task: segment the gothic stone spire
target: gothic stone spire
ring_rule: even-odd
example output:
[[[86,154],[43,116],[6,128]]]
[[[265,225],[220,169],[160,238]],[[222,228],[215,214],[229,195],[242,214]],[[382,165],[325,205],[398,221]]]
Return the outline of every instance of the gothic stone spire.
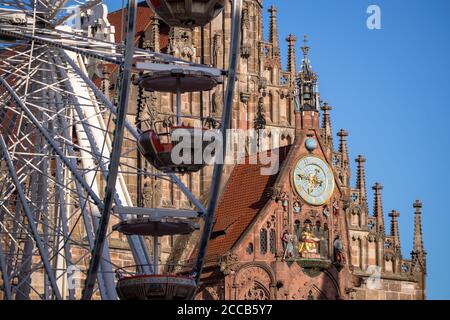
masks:
[[[330,112],[333,108],[325,102],[321,109],[323,112],[323,116],[322,125],[324,141],[327,146],[332,148],[333,146],[333,137],[331,121]]]
[[[382,234],[385,234],[384,217],[382,200],[382,196],[381,191],[383,190],[383,186],[379,183],[377,182],[372,188],[374,191],[374,209],[373,207],[374,212],[373,215],[376,219],[377,227],[377,231]]]
[[[422,212],[421,213],[422,204],[418,199],[413,206],[415,209],[415,222],[414,235],[413,250],[411,254],[413,264],[412,268],[414,273],[418,273],[419,278],[419,283],[421,283],[421,287],[424,288],[421,292],[421,298],[425,299],[426,277],[427,270],[426,261],[426,253],[424,249],[423,241],[422,226],[421,218]]]
[[[391,216],[391,227],[390,236],[394,238],[394,242],[395,248],[400,250],[401,247],[400,242],[399,227],[398,222],[398,218],[400,215],[399,211],[393,210],[392,211],[389,215],[390,218]]]
[[[341,129],[337,134],[339,138],[339,151],[341,159],[340,164],[340,169],[343,176],[342,177],[342,182],[346,187],[350,186],[350,173],[349,156],[347,143],[347,139],[349,135],[347,131],[345,129]]]
[[[279,36],[278,32],[277,19],[277,11],[276,7],[272,5],[269,9],[268,11],[270,14],[270,25],[269,42],[272,44],[273,48],[273,54],[274,58],[279,58],[280,54]]]
[[[304,80],[308,79],[310,81],[316,83],[317,81],[317,76],[312,70],[312,69],[309,58],[309,54],[310,48],[308,45],[308,37],[306,34],[304,37],[303,45],[301,48],[303,53],[302,68],[300,76],[304,78]]]
[[[302,69],[301,70],[298,77],[298,84],[300,92],[300,104],[303,111],[308,111],[319,112],[320,106],[320,99],[318,89],[318,78],[317,74],[313,71],[311,66],[309,60],[308,56],[310,47],[307,44],[307,37],[305,34],[304,46],[302,47],[303,55]]]
[[[366,189],[365,170],[365,165],[366,159],[361,155],[359,155],[355,161],[356,161],[357,165],[357,177],[356,188],[358,189],[360,196],[360,202],[361,204],[365,204],[367,207],[367,193]]]
[[[297,75],[296,57],[296,53],[295,44],[297,39],[293,36],[295,35],[290,34],[288,38],[286,40],[288,43],[288,63],[287,70],[289,73],[291,77],[292,81],[294,81]]]
[[[415,221],[414,234],[413,253],[419,254],[423,254],[424,252],[423,238],[422,227],[421,214],[422,216],[421,208],[422,210],[422,203],[418,200],[412,205],[415,209]]]
[[[339,152],[342,153],[348,160],[348,154],[347,137],[349,136],[348,132],[344,129],[341,129],[337,134],[337,135],[340,139],[339,148]]]

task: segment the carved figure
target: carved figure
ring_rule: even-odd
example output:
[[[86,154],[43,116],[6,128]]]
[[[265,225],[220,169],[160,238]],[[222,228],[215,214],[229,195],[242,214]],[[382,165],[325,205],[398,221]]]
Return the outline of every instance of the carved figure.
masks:
[[[316,238],[312,232],[311,227],[308,223],[301,235],[301,239],[299,245],[299,252],[301,256],[302,257],[306,257],[309,255],[313,254],[318,254],[318,251],[320,239]]]

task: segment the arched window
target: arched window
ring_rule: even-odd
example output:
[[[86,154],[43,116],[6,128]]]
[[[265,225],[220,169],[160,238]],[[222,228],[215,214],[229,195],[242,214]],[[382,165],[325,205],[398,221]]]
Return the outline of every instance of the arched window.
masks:
[[[265,255],[267,252],[267,229],[261,229],[260,234],[260,246],[261,254]]]
[[[269,117],[272,122],[276,121],[275,120],[275,113],[274,98],[272,94],[273,93],[269,93],[269,112],[270,116]]]
[[[270,232],[270,253],[272,254],[276,254],[276,233],[274,229],[271,229]]]

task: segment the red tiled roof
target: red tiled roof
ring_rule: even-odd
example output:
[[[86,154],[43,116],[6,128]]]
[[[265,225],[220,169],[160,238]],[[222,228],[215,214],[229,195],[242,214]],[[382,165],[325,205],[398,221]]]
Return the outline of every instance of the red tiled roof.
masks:
[[[247,164],[237,165],[232,173],[221,197],[213,232],[213,236],[209,242],[207,257],[223,255],[233,247],[264,207],[269,199],[268,189],[272,187],[278,178],[279,173],[271,176],[261,175],[261,169],[267,166],[262,164],[250,165],[247,160]],[[279,148],[280,166],[281,167],[289,152],[290,146]]]
[[[149,28],[150,24],[150,18],[155,14],[148,6],[145,2],[143,3],[139,3],[136,15],[136,23],[135,42],[137,42],[140,36]],[[123,40],[122,35],[124,28],[125,24],[122,23],[123,19],[126,19],[127,9],[125,8],[116,11],[108,14],[108,20],[115,29],[115,43],[118,44]],[[110,72],[114,72],[118,69],[116,65],[110,69]],[[97,78],[96,85],[99,86],[99,82]]]
[[[146,2],[142,2],[138,4],[136,19],[136,31],[135,40],[137,41],[142,34],[149,28],[151,24],[151,20],[150,18],[154,16],[154,13],[147,4]],[[121,10],[113,12],[108,15],[108,19],[111,24],[115,27],[115,42],[117,43],[121,42],[123,29],[122,26],[122,17],[126,17],[127,9]],[[164,22],[160,21],[160,44],[161,48],[165,48],[168,44],[168,31]]]
[[[150,26],[150,18],[155,14],[148,6],[145,2],[143,3],[139,3],[137,12],[136,27],[136,34],[135,36],[137,40],[141,34]],[[122,26],[122,17],[126,17],[127,9],[121,10],[113,12],[108,15],[108,19],[111,24],[115,27],[115,42],[117,43],[121,42],[123,29]]]
[[[150,18],[154,16],[154,13],[147,4],[146,2],[142,2],[138,4],[136,19],[136,25],[135,42],[137,42],[143,33],[145,33],[151,25],[151,20]],[[122,39],[123,27],[122,22],[122,18],[126,18],[127,9],[121,9],[108,14],[108,19],[110,23],[115,29],[115,42],[116,44],[120,43]],[[160,24],[160,48],[164,49],[168,47],[169,41],[169,27],[165,23],[161,21]],[[117,69],[118,65],[106,64],[105,65],[110,73],[114,73]],[[99,88],[101,84],[101,79],[97,77],[93,81]]]

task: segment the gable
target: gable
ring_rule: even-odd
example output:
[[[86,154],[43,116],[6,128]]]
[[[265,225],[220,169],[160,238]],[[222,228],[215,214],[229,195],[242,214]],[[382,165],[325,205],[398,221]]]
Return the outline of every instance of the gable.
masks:
[[[248,228],[268,202],[270,198],[269,189],[273,187],[280,173],[270,176],[261,175],[261,170],[266,165],[258,164],[248,164],[249,157],[246,164],[241,164],[236,166],[231,175],[221,197],[216,215],[216,219],[208,249],[207,257],[221,256],[231,249]],[[279,149],[279,156],[280,166],[284,162],[292,146],[288,146]]]

